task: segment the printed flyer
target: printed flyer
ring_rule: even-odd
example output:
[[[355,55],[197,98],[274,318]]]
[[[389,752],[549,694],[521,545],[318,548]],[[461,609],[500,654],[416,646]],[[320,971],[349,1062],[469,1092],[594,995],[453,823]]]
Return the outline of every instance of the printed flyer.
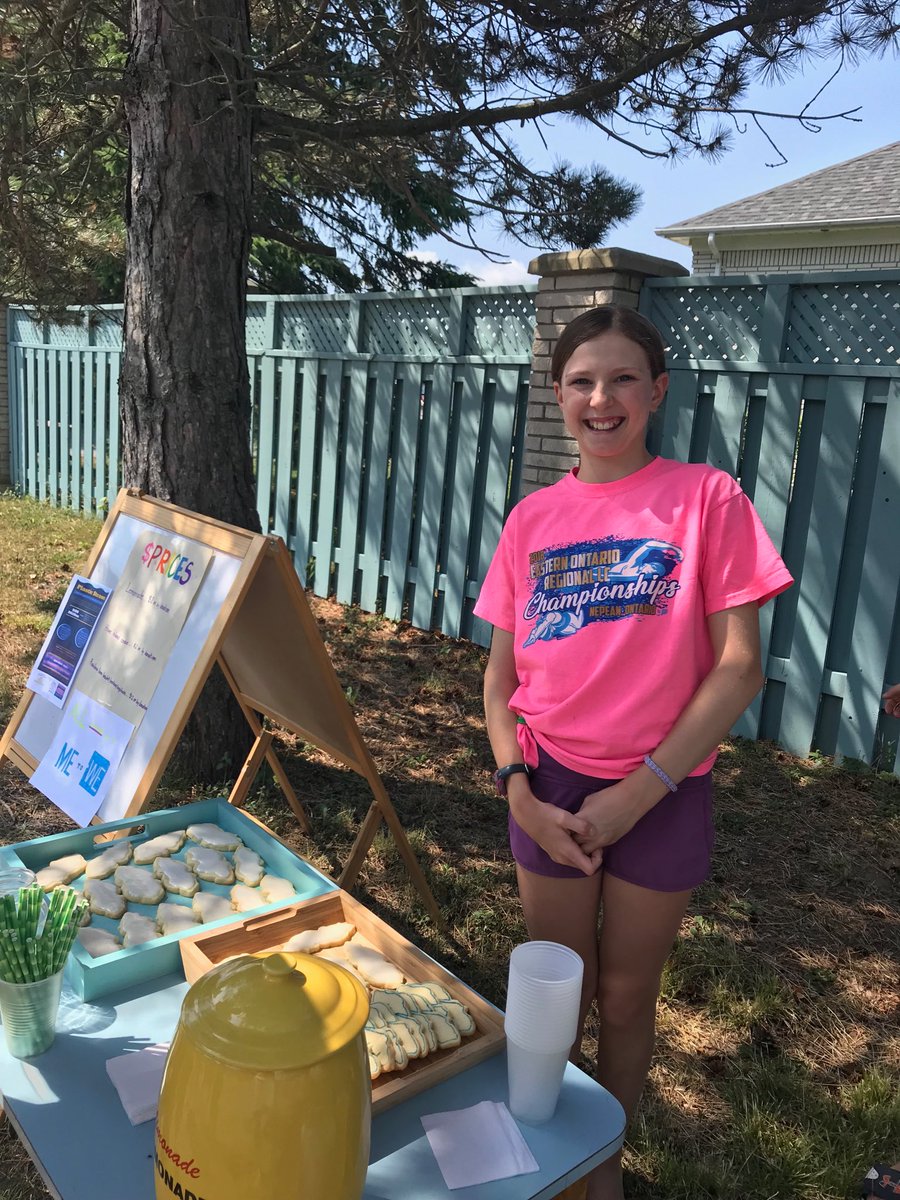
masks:
[[[214,553],[208,548],[186,539],[155,534],[138,538],[109,600],[77,676],[76,687],[136,727],[142,721]]]
[[[57,707],[63,707],[72,682],[111,590],[76,574],[71,580],[27,682],[26,686]]]
[[[30,783],[82,827],[86,827],[102,805],[133,730],[133,725],[103,707],[94,700],[73,689],[51,745],[31,777]]]

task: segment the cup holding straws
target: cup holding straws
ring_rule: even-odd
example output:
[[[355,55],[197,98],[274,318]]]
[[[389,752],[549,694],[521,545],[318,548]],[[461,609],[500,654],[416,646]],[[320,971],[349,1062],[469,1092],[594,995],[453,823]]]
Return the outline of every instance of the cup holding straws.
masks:
[[[0,1010],[8,1051],[15,1058],[28,1058],[47,1050],[54,1040],[64,967],[88,904],[73,888],[60,887],[51,892],[48,903],[44,905],[44,890],[36,883],[18,889],[18,894],[0,894]]]

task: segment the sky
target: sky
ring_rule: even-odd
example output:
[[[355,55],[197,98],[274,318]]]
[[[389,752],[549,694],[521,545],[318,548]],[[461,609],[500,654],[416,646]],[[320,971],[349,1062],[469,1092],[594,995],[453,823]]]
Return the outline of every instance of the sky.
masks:
[[[544,130],[553,152],[546,151],[536,134],[516,130],[516,140],[534,166],[547,166],[557,157],[581,166],[595,162],[642,189],[643,200],[634,218],[609,230],[605,243],[690,265],[690,248],[656,235],[655,230],[865,153],[900,139],[900,127],[894,106],[900,74],[900,60],[891,54],[884,58],[864,61],[855,69],[846,68],[825,90],[810,111],[820,115],[858,108],[853,120],[822,121],[815,133],[794,122],[769,118],[765,127],[787,160],[784,164],[762,133],[750,122],[745,133],[735,133],[730,150],[714,164],[693,156],[673,164],[648,158],[608,138],[589,125],[555,117]],[[435,236],[423,244],[424,255],[443,258],[470,272],[486,285],[536,281],[526,267],[543,249],[521,245],[488,225],[480,229],[480,244],[506,257],[506,263],[496,263]],[[830,75],[834,65],[824,63],[780,87],[754,88],[749,98],[755,106],[770,111],[800,111]]]

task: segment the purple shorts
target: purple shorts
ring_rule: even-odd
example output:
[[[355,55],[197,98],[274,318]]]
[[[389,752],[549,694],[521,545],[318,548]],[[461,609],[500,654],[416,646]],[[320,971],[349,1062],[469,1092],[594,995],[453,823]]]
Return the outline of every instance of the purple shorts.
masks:
[[[691,890],[708,878],[714,838],[712,814],[712,776],[709,772],[698,776],[689,776],[680,783],[676,792],[668,794],[636,823],[628,833],[604,849],[603,870],[630,883],[653,890],[669,892]],[[531,774],[531,787],[537,798],[573,813],[577,812],[587,795],[612,785],[616,780],[600,779],[573,771],[553,759],[544,749],[539,747],[539,765]],[[510,844],[515,861],[524,869],[537,874],[561,878],[584,878],[583,871],[554,862],[544,850],[523,831],[510,814],[509,821]]]

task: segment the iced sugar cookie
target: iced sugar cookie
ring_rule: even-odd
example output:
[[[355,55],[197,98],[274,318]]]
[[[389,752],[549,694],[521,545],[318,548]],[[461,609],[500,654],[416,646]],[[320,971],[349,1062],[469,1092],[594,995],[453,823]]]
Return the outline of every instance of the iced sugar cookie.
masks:
[[[234,873],[230,862],[217,850],[194,845],[188,848],[185,854],[185,861],[188,866],[196,875],[200,879],[219,884],[230,884],[234,882]]]
[[[287,951],[302,952],[314,954],[328,948],[341,946],[348,941],[355,931],[355,926],[347,922],[340,922],[308,930],[304,930],[292,936],[282,949]]]
[[[202,847],[222,851],[232,851],[243,845],[240,837],[212,823],[199,823],[189,825],[186,832],[188,837]]]
[[[238,912],[247,912],[259,907],[265,902],[259,890],[242,883],[237,883],[231,889],[230,895],[231,907]]]
[[[115,935],[108,930],[96,927],[81,928],[76,936],[79,942],[91,956],[95,958],[118,951],[122,948]]]
[[[179,860],[168,857],[160,857],[153,862],[152,873],[160,881],[167,892],[178,894],[191,898],[197,891],[199,887],[199,882],[188,866]]]
[[[170,902],[164,902],[158,906],[156,918],[156,926],[161,934],[180,933],[197,925],[197,919],[190,907]]]
[[[235,876],[241,883],[254,887],[259,884],[265,872],[263,860],[256,852],[244,846],[239,846],[234,852],[233,857]]]
[[[122,943],[125,948],[140,945],[158,938],[158,932],[155,921],[141,914],[129,911],[124,914],[119,923],[119,928],[122,938]]]
[[[343,946],[337,946],[339,947],[327,948],[321,950],[316,953],[316,957],[332,962],[348,971],[365,986],[365,981],[362,976],[353,966],[348,960]]]
[[[60,886],[65,885],[77,878],[85,871],[86,861],[82,855],[75,853],[52,861],[45,867],[36,872],[36,880],[45,891],[50,891]]]
[[[413,1023],[420,1029],[426,1040],[429,1053],[435,1052],[438,1048],[438,1039],[430,1018],[428,1013],[423,1012],[415,1012],[404,1019]]]
[[[90,901],[90,912],[113,919],[119,919],[126,910],[126,902],[113,883],[102,879],[86,879],[83,888],[83,895]]]
[[[165,889],[158,879],[154,877],[150,870],[143,867],[126,865],[117,867],[115,873],[115,880],[117,888],[127,900],[135,903],[149,905],[155,904],[164,899],[165,895]]]
[[[371,1001],[373,1006],[377,1004],[382,1006],[387,1012],[397,1015],[407,1015],[418,1010],[412,1001],[408,1001],[404,996],[394,989],[387,990],[379,989],[373,989]]]
[[[384,1029],[370,1029],[367,1025],[365,1032],[371,1079],[375,1079],[381,1074],[397,1069],[397,1064],[394,1053],[394,1042],[386,1034]]]
[[[124,839],[111,844],[98,855],[88,860],[85,869],[86,878],[104,879],[112,874],[117,866],[122,865],[130,861],[132,853],[132,844]]]
[[[476,1024],[468,1010],[460,1001],[451,999],[434,1005],[431,1011],[445,1017],[452,1022],[463,1036],[467,1036],[475,1032]]]
[[[405,983],[398,990],[403,993],[420,996],[426,1007],[434,1003],[440,1003],[451,999],[451,995],[445,986],[435,981],[428,981],[421,983]]]
[[[369,984],[375,988],[393,988],[404,982],[405,977],[397,967],[376,950],[349,941],[346,947],[349,960]]]
[[[265,874],[260,883],[260,889],[267,904],[288,900],[296,895],[293,885],[288,880],[269,874]]]
[[[455,1048],[461,1044],[461,1034],[458,1028],[448,1017],[438,1014],[435,1010],[431,1010],[428,1014],[421,1014],[428,1019],[436,1037],[439,1049]]]
[[[149,864],[159,857],[174,854],[182,847],[186,838],[186,830],[174,830],[154,837],[138,844],[134,847],[133,856],[135,864]]]
[[[290,938],[282,947],[283,951],[313,954],[323,948],[319,942],[317,929],[301,930]]]
[[[199,891],[194,895],[192,902],[192,911],[201,923],[208,923],[227,916],[232,918],[234,914],[230,899],[211,892]]]

